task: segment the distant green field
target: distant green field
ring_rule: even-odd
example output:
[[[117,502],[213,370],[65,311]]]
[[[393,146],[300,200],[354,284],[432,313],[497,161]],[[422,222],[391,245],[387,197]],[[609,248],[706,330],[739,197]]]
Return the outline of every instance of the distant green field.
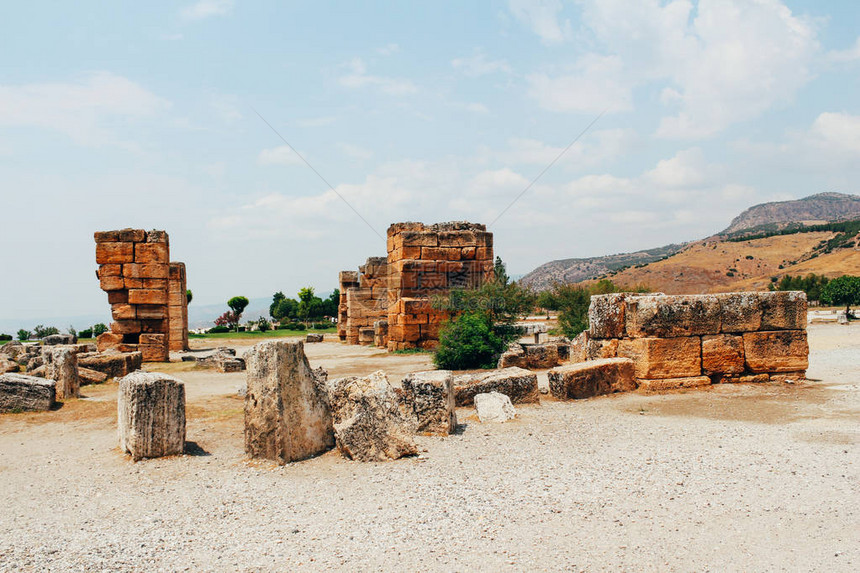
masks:
[[[336,333],[336,326],[328,329],[318,329],[299,331],[301,330],[271,330],[264,332],[233,332],[205,334],[189,334],[189,338],[198,339],[259,339],[283,337],[303,337],[309,333]]]

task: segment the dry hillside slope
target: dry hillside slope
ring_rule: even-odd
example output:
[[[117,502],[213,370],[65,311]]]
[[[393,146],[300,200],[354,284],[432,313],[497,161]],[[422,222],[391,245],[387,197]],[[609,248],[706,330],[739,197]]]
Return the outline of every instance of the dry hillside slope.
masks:
[[[767,289],[773,276],[793,275],[814,273],[834,277],[844,274],[860,274],[860,251],[857,246],[811,257],[821,242],[832,238],[837,234],[832,232],[813,232],[770,237],[740,242],[709,240],[693,243],[679,253],[666,259],[637,267],[633,267],[608,275],[615,283],[628,286],[644,285],[655,291],[671,294],[688,294]]]

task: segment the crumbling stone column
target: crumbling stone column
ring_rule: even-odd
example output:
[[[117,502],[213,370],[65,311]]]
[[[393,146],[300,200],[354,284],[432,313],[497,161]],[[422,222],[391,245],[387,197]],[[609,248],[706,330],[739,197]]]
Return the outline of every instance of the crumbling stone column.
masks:
[[[118,427],[120,448],[132,456],[134,460],[180,454],[184,452],[186,429],[184,383],[166,374],[145,372],[135,372],[120,379],[118,397]]]
[[[77,355],[78,350],[76,346],[66,345],[58,345],[43,349],[46,368],[46,377],[56,381],[56,398],[60,400],[80,397],[80,382]]]
[[[347,332],[348,310],[347,293],[349,289],[358,287],[359,280],[357,271],[341,271],[339,274],[339,291],[340,295],[338,311],[338,336],[341,341],[347,341]],[[351,343],[356,343],[357,341]]]
[[[320,454],[332,448],[335,443],[328,397],[324,380],[318,378],[310,367],[304,352],[302,341],[267,341],[255,345],[245,356],[247,371],[247,389],[244,408],[245,422],[245,450],[250,456],[274,460],[281,464],[304,459]]]
[[[181,350],[187,347],[187,301],[185,297],[185,272],[183,263],[169,263],[169,240],[166,232],[156,230],[124,229],[116,231],[96,232],[94,236],[96,243],[96,262],[100,265],[97,274],[101,288],[107,292],[112,314],[111,332],[100,336],[98,342],[100,352],[110,348],[125,352],[141,351],[145,362],[168,361],[171,331],[176,332],[174,346]],[[169,306],[173,308],[174,323],[171,329]],[[171,304],[170,292],[177,293]],[[175,277],[171,282],[171,271]]]
[[[456,429],[457,421],[455,406],[454,378],[452,371],[442,370],[409,373],[402,381],[402,385],[417,421],[417,431],[422,433],[440,435],[448,435]]]
[[[184,263],[178,262],[171,262],[169,266],[168,297],[169,340],[168,345],[170,351],[181,351],[188,350],[188,314],[186,268]]]

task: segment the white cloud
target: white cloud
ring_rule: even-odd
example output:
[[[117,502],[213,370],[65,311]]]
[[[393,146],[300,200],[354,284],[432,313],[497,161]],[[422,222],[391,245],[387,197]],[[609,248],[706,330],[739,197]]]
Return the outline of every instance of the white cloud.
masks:
[[[631,129],[616,128],[591,132],[571,146],[558,160],[558,165],[571,166],[578,168],[592,166],[619,158],[631,145],[636,137],[635,132]],[[483,154],[488,158],[510,164],[519,165],[524,164],[545,166],[557,159],[567,144],[556,146],[534,139],[524,138],[510,138],[506,149],[493,151],[486,149]]]
[[[234,4],[234,0],[200,0],[194,4],[183,8],[180,14],[184,18],[190,20],[199,20],[214,16],[222,16],[227,14],[232,11]]]
[[[645,177],[656,185],[665,188],[675,188],[694,187],[704,184],[706,180],[706,173],[709,169],[704,158],[702,151],[698,148],[693,148],[680,151],[672,158],[659,161],[655,168],[646,173]]]
[[[415,85],[409,80],[372,75],[367,74],[367,67],[363,60],[359,58],[355,58],[346,64],[350,72],[339,78],[339,83],[345,87],[354,88],[360,88],[373,87],[386,94],[390,95],[399,96],[412,94],[418,91]]]
[[[40,83],[16,85],[0,85],[0,126],[14,126],[35,127],[58,131],[71,137],[75,142],[87,145],[122,144],[111,128],[120,120],[130,121],[155,116],[167,110],[170,106],[169,102],[153,94],[129,79],[106,72],[98,72],[86,76],[74,83]]]
[[[386,56],[394,54],[399,52],[400,48],[398,44],[394,43],[390,43],[385,46],[377,49],[377,53],[381,55]]]
[[[694,6],[689,0],[627,2],[623,0],[583,0],[583,28],[592,34],[594,49],[576,58],[568,69],[553,73],[541,72],[528,77],[531,95],[546,109],[565,112],[625,111],[632,109],[635,90],[646,85],[660,89],[660,99],[667,111],[657,130],[658,136],[674,138],[703,138],[712,136],[733,124],[751,119],[776,106],[787,102],[812,77],[811,64],[819,49],[814,26],[804,18],[796,16],[778,0],[701,0]]]
[[[359,160],[366,160],[373,157],[373,152],[366,148],[346,143],[339,143],[337,146],[343,153],[352,159]]]
[[[283,145],[274,148],[262,150],[259,154],[257,160],[258,164],[263,165],[300,165],[304,163],[300,157],[287,145]]]
[[[843,113],[836,113],[824,112],[817,117],[810,128],[810,134],[812,141],[830,152],[851,155],[860,156],[860,116]]]
[[[549,44],[561,43],[570,38],[572,34],[569,20],[560,21],[559,16],[563,6],[560,0],[509,0],[509,9],[514,16],[533,30],[541,39],[544,43]]]
[[[860,60],[860,37],[858,37],[853,46],[845,50],[837,50],[828,52],[826,56],[829,61],[840,63],[851,62]]]
[[[459,69],[465,74],[469,76],[479,76],[496,73],[511,73],[512,70],[509,64],[504,60],[489,60],[481,50],[476,50],[472,56],[465,58],[459,58],[452,60],[451,64],[455,69]]]

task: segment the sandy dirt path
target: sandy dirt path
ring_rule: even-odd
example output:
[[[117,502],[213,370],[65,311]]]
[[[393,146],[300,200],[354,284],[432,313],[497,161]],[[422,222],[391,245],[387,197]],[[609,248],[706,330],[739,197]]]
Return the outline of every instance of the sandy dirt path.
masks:
[[[85,388],[86,399],[70,401],[51,413],[0,415],[0,571],[109,571],[458,570],[688,571],[692,570],[855,571],[860,567],[860,326],[811,325],[810,382],[799,384],[727,385],[663,395],[628,394],[564,403],[545,399],[541,405],[519,407],[519,420],[501,425],[479,424],[469,409],[458,410],[462,431],[448,438],[418,438],[426,451],[419,457],[388,463],[361,464],[344,460],[335,452],[284,467],[245,460],[242,449],[242,401],[234,394],[244,375],[199,371],[178,363],[167,368],[187,383],[189,455],[132,463],[116,449],[115,383]],[[399,375],[429,366],[427,355],[390,356],[371,349],[326,343],[306,346],[312,366],[324,365],[333,377],[382,369]]]

